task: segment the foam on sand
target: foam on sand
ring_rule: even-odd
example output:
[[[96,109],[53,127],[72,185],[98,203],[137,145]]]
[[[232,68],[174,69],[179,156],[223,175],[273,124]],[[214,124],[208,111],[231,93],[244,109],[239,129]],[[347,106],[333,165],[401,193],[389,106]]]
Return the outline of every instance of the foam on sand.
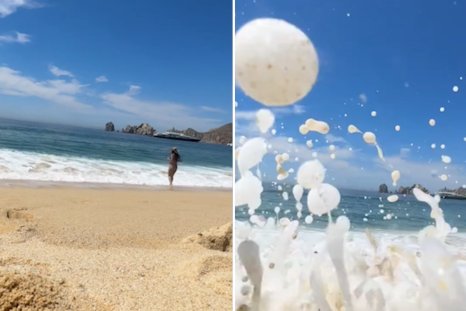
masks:
[[[152,186],[167,185],[167,172],[168,166],[146,162],[113,161],[78,157],[70,157],[30,152],[23,152],[7,149],[0,149],[0,179],[9,180],[43,181],[58,182],[96,183],[109,184],[145,185]],[[175,184],[180,186],[195,187],[215,187],[228,188],[232,186],[231,168],[217,168],[198,166],[192,166],[181,164],[175,178]]]

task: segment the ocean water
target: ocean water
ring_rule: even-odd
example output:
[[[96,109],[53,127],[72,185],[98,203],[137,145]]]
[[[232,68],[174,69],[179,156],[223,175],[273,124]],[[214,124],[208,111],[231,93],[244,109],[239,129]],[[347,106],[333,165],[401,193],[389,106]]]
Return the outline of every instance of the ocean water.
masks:
[[[167,176],[168,158],[171,148],[176,146],[182,157],[174,183],[175,185],[193,187],[207,187],[230,188],[232,184],[232,149],[228,146],[170,140],[113,132],[107,132],[103,130],[31,122],[0,119],[0,180],[95,183],[157,186],[168,184]]]
[[[345,215],[351,220],[351,229],[357,231],[364,230],[368,228],[375,231],[411,232],[418,231],[426,226],[434,223],[430,215],[430,208],[427,204],[417,201],[413,195],[399,195],[399,200],[393,204],[386,200],[387,194],[380,194],[376,192],[340,189],[341,195],[341,201],[338,209],[331,212],[334,219],[340,215]],[[327,227],[328,219],[326,215],[320,217],[313,215],[313,222],[309,224],[305,223],[305,217],[309,215],[306,202],[307,196],[305,191],[301,200],[303,206],[301,219],[297,217],[296,201],[293,196],[291,187],[285,187],[280,192],[270,185],[265,184],[262,196],[262,204],[256,211],[256,215],[261,215],[267,218],[271,217],[278,218],[274,208],[279,207],[278,219],[286,217],[292,220],[298,219],[302,229],[321,230]],[[443,210],[445,219],[452,227],[457,227],[459,232],[466,232],[466,200],[441,199],[440,206]],[[248,207],[238,207],[235,216],[237,221],[249,221]],[[285,201],[282,195],[283,190],[289,193],[289,199]]]

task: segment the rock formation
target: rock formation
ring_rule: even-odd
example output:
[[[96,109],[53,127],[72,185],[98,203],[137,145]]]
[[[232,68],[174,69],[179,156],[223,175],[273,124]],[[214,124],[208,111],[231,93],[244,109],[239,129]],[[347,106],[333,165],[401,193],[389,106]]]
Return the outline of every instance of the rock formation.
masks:
[[[138,126],[133,126],[129,125],[125,128],[121,129],[123,133],[134,134],[142,135],[153,136],[155,129],[147,123],[142,123]]]
[[[105,127],[105,131],[109,131],[111,132],[115,131],[115,127],[113,123],[111,122],[107,122],[109,123],[106,123]]]
[[[421,190],[426,193],[429,193],[429,190],[421,185],[419,184],[413,184],[413,185],[409,187],[405,187],[401,186],[400,187],[397,192],[400,194],[412,194],[414,188],[418,188]]]
[[[388,193],[388,188],[386,184],[381,184],[379,187],[379,188],[378,192],[381,193]]]

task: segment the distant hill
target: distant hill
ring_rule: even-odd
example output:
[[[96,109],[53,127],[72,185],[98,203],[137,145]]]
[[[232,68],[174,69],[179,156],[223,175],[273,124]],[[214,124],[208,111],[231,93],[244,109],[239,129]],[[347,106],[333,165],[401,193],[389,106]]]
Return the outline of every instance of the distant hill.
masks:
[[[228,123],[228,124],[222,126],[218,128],[214,129],[202,134],[202,136],[201,141],[209,143],[227,144],[231,144],[232,142],[232,123]]]
[[[199,138],[201,139],[201,142],[209,143],[222,144],[232,144],[232,123],[228,123],[218,128],[213,129],[203,133],[190,128],[181,131],[177,130],[176,131],[192,137]]]

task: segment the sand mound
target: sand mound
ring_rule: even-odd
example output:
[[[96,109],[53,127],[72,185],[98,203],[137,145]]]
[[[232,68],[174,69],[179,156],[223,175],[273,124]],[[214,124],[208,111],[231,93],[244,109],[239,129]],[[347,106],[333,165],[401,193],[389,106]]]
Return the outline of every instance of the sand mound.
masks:
[[[193,259],[180,263],[178,270],[180,275],[186,278],[202,284],[209,288],[219,295],[227,296],[231,295],[232,277],[231,273],[232,267],[232,260],[230,255],[226,254],[218,253],[218,255],[202,255]]]
[[[30,273],[8,272],[3,271],[0,276],[0,310],[80,310],[108,310],[108,308],[94,302],[71,295],[69,290],[64,281],[59,282],[48,279],[39,275]]]
[[[25,220],[30,221],[28,220],[32,220],[33,217],[31,213],[27,212],[27,209],[25,208],[14,208],[12,209],[7,209],[6,212],[6,218],[13,220],[14,219]]]
[[[34,274],[22,274],[11,272],[0,275],[0,310],[57,310],[67,306],[64,303],[65,299],[63,296],[61,285]]]
[[[233,224],[229,223],[222,226],[209,229],[209,230],[202,232],[196,234],[188,237],[183,240],[184,243],[196,243],[201,245],[208,249],[216,250],[225,252],[227,251],[231,251],[232,247],[232,225]]]

